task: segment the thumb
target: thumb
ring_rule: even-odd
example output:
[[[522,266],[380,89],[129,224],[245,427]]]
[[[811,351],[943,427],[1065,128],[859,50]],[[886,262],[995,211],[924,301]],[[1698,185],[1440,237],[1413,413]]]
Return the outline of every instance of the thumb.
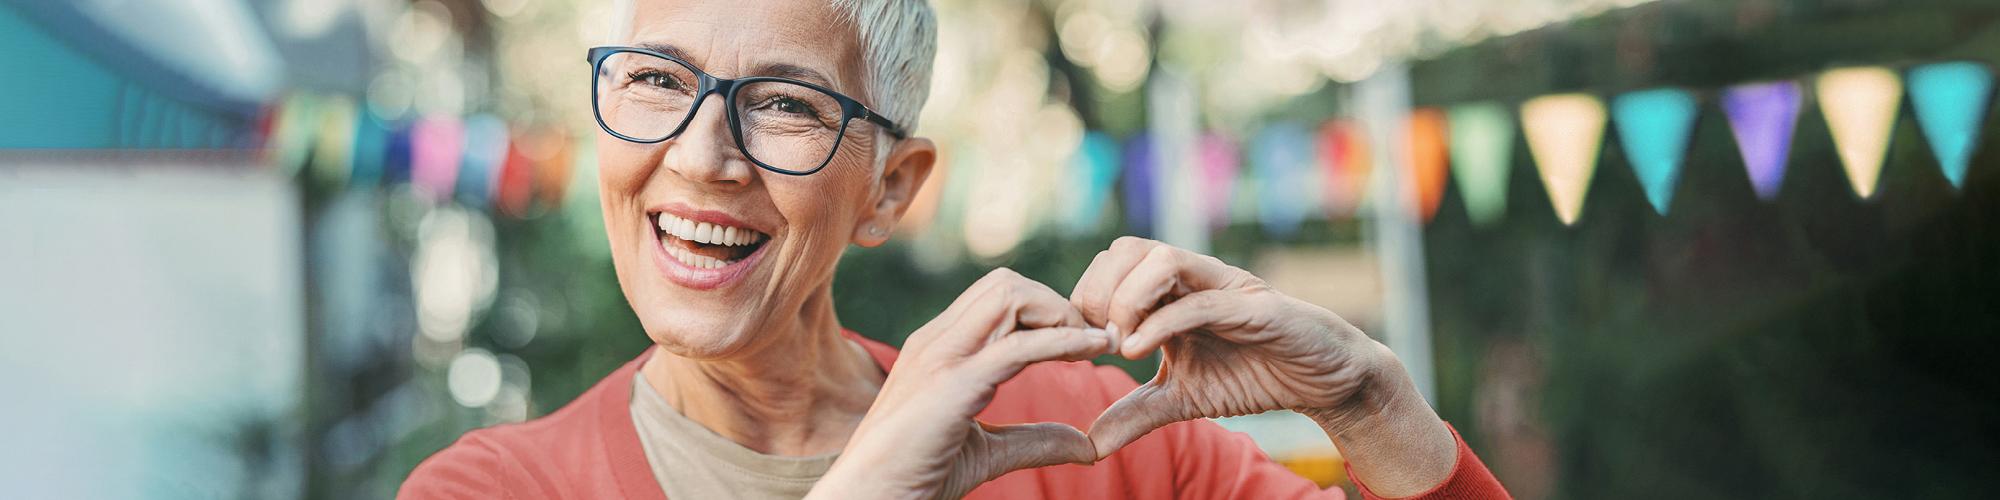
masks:
[[[1180,412],[1176,410],[1166,389],[1149,381],[1117,401],[1104,411],[1092,425],[1088,435],[1095,449],[1096,457],[1102,459],[1155,429],[1185,419],[1176,417]]]
[[[1092,441],[1088,436],[1076,428],[1066,424],[1048,422],[1029,424],[994,425],[981,422],[980,426],[986,432],[991,443],[987,460],[996,467],[988,476],[995,477],[1016,470],[1071,463],[1082,464],[1091,464],[1098,458],[1093,452]]]

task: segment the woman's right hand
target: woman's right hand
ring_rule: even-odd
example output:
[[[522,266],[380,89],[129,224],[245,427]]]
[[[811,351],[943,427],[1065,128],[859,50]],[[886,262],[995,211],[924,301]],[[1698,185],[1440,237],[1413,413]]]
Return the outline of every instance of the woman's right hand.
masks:
[[[1065,463],[1091,464],[1098,456],[1090,438],[1074,427],[1056,423],[993,425],[974,420],[993,398],[996,387],[1035,362],[1087,360],[1113,350],[1111,334],[1089,326],[1067,299],[1043,285],[1004,268],[993,271],[965,291],[944,312],[909,337],[873,405],[828,473],[819,482],[808,498],[957,498],[984,482],[1011,471]]]

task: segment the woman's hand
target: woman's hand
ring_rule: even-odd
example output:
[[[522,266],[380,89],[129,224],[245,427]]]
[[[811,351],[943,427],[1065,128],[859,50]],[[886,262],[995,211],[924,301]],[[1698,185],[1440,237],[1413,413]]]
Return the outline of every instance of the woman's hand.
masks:
[[[1164,347],[1164,357],[1156,377],[1114,404],[1094,423],[1089,433],[1100,459],[1160,426],[1195,418],[1246,415],[1281,409],[1297,410],[1319,423],[1374,492],[1390,497],[1418,493],[1446,479],[1455,463],[1456,440],[1416,391],[1406,372],[1391,352],[1330,311],[1276,292],[1254,275],[1210,257],[1149,240],[1126,237],[1098,255],[1072,292],[1071,301],[1090,324],[1104,326],[1120,339],[1119,354],[1136,360]]]
[[[876,399],[839,458],[809,496],[819,498],[956,498],[986,481],[1010,471],[1064,463],[1092,463],[1097,457],[1088,436],[1065,424],[988,425],[973,418],[988,405],[997,386],[1033,363],[1051,360],[1085,360],[1111,351],[1111,334],[1088,326],[1068,301],[1044,285],[1000,268],[974,284],[940,315],[910,336]]]

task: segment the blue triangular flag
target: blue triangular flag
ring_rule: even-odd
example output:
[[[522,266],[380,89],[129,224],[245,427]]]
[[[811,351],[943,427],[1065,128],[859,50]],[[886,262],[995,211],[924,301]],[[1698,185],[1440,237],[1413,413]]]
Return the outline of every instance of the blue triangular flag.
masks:
[[[1612,115],[1623,148],[1651,204],[1659,214],[1665,215],[1668,211],[1685,157],[1697,111],[1696,97],[1688,91],[1672,88],[1659,88],[1632,92],[1618,96],[1612,103]]]
[[[1955,188],[1962,187],[1987,109],[1994,81],[1993,73],[1982,64],[1962,61],[1927,64],[1912,69],[1906,79],[1916,117],[1938,160],[1945,176]]]

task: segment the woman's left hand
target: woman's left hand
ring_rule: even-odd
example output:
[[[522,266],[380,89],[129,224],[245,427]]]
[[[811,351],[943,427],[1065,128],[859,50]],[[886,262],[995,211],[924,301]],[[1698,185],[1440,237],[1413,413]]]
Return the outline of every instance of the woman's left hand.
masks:
[[[1126,237],[1096,257],[1069,297],[1090,324],[1113,330],[1121,355],[1136,360],[1164,347],[1164,357],[1156,377],[1112,405],[1088,431],[1100,459],[1160,426],[1196,418],[1247,415],[1282,409],[1297,410],[1318,422],[1377,493],[1419,492],[1450,474],[1457,443],[1415,388],[1393,353],[1330,311],[1277,292],[1256,276],[1210,257],[1149,240]]]

